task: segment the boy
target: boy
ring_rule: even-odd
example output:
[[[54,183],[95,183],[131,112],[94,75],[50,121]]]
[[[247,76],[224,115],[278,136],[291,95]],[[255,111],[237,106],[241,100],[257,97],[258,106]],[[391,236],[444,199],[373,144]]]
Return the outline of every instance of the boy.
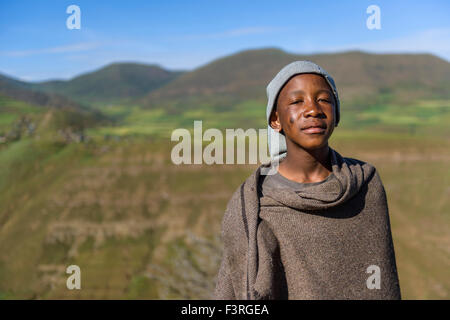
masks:
[[[227,205],[222,224],[222,237],[224,244],[224,252],[215,290],[215,299],[401,299],[385,191],[376,169],[368,163],[355,159],[343,157],[328,145],[328,140],[340,119],[340,107],[338,93],[333,79],[323,68],[309,61],[296,61],[284,67],[267,86],[268,101],[267,112],[269,135],[269,149],[272,161],[259,167],[236,191]]]

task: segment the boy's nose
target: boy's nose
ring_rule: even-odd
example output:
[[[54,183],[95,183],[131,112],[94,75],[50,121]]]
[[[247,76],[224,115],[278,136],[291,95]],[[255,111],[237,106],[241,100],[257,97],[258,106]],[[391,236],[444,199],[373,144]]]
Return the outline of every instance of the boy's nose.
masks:
[[[304,112],[303,113],[304,117],[318,117],[318,116],[323,114],[323,111],[318,104],[314,101],[310,101],[306,103]]]

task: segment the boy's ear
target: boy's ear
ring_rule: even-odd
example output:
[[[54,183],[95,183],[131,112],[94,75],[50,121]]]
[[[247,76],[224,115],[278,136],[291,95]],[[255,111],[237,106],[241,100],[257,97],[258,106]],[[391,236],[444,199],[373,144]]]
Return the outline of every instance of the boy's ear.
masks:
[[[275,110],[273,110],[270,116],[270,126],[275,130],[279,132],[281,132],[282,131],[281,124],[279,120],[278,112]]]

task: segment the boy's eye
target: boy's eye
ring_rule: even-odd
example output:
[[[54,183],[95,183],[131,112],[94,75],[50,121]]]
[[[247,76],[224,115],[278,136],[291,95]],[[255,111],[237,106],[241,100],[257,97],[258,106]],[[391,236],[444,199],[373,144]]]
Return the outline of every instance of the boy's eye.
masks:
[[[329,103],[331,102],[327,99],[322,99],[324,98],[320,99],[319,100],[319,101],[323,101]]]
[[[291,104],[295,104],[303,102],[303,99],[298,99],[300,100],[296,100],[291,103]]]

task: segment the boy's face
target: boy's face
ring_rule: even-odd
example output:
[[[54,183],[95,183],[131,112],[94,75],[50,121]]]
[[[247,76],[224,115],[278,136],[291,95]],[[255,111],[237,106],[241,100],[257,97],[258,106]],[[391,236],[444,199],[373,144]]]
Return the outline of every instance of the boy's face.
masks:
[[[314,150],[326,146],[335,126],[335,114],[336,102],[333,94],[327,82],[322,76],[315,74],[301,74],[293,77],[288,81],[279,94],[276,111],[272,112],[270,124],[272,128],[279,131],[283,130],[285,137],[301,147],[308,150]]]

